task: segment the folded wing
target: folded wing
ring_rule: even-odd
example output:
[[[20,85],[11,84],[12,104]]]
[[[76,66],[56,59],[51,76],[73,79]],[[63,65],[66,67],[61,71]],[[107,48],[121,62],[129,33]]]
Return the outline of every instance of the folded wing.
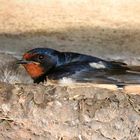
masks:
[[[121,85],[130,84],[140,84],[140,71],[139,73],[140,67],[136,66],[135,68],[134,66],[128,67],[125,63],[110,61],[100,61],[98,62],[77,62],[73,62],[68,64],[62,65],[56,68],[55,71],[51,72],[51,74],[47,76],[52,79],[60,79],[64,77],[72,78],[74,80],[78,82],[90,82],[104,84],[117,84],[115,85],[123,84]]]

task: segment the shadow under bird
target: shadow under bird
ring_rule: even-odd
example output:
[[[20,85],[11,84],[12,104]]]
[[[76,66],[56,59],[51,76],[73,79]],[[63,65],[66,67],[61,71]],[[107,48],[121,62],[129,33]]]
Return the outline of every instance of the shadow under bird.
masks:
[[[121,62],[109,61],[104,60],[93,56],[77,53],[71,52],[60,52],[56,50],[48,48],[37,48],[30,50],[24,54],[22,59],[18,63],[23,65],[28,73],[32,78],[34,81],[34,83],[38,83],[43,82],[48,80],[53,80],[57,81],[64,78],[69,78],[77,82],[89,82],[107,84],[111,83],[112,84],[120,85],[140,83],[140,72],[139,74],[140,67],[136,66],[132,66],[130,67],[126,64]]]

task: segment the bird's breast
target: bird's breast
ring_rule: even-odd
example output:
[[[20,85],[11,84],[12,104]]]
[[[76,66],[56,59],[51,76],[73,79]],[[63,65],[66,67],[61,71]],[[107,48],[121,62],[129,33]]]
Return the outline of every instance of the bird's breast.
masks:
[[[43,69],[40,65],[41,64],[32,63],[28,63],[30,64],[25,64],[23,65],[29,74],[32,78],[36,78],[44,74],[44,70]]]

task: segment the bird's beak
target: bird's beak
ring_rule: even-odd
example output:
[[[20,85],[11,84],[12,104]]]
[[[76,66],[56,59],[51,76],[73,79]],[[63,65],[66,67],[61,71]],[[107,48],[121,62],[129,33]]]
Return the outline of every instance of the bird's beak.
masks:
[[[40,63],[39,62],[31,61],[28,60],[28,61],[24,59],[20,59],[22,60],[18,60],[17,63],[18,64],[26,64],[33,63],[39,65]]]
[[[17,64],[27,64],[31,62],[23,59],[20,60],[19,61],[18,59]]]

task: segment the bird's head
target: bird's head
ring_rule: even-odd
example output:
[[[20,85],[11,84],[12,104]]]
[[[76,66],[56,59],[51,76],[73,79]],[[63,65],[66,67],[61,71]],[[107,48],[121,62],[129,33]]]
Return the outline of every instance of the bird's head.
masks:
[[[24,54],[22,60],[21,59],[18,63],[23,65],[29,74],[33,79],[36,79],[40,77],[45,74],[46,74],[56,66],[57,62],[58,58],[57,60],[57,55],[59,52],[52,49],[46,48],[37,48],[33,49],[29,51]]]

